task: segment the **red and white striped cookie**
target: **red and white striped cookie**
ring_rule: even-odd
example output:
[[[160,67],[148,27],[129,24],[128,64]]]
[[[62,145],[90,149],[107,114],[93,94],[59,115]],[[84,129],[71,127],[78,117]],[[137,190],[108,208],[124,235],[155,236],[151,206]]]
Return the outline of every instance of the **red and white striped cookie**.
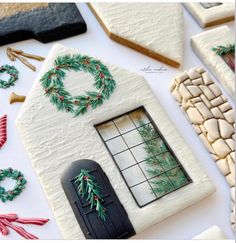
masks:
[[[1,149],[3,145],[4,145],[7,140],[7,115],[4,115],[4,116],[0,118],[0,149]]]

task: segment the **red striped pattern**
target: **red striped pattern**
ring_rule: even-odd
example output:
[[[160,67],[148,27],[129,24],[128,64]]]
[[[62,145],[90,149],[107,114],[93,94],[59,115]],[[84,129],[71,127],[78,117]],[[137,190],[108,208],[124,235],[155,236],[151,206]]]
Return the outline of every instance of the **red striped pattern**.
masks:
[[[19,217],[15,214],[0,214],[0,233],[5,236],[9,234],[9,232],[8,228],[10,228],[17,232],[20,235],[26,239],[31,239],[29,240],[37,239],[39,238],[34,235],[33,235],[25,230],[23,227],[16,225],[13,224],[13,222],[24,224],[25,224],[43,225],[49,221],[49,219],[35,218],[17,218]]]
[[[7,140],[7,115],[4,115],[4,116],[0,118],[0,149],[1,149],[3,145],[4,145]]]

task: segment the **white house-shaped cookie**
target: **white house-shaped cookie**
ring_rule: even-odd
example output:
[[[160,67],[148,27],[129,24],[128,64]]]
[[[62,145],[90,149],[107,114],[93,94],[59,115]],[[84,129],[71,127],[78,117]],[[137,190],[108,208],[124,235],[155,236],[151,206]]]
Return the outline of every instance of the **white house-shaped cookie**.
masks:
[[[207,176],[202,170],[191,150],[177,130],[170,121],[166,113],[157,100],[143,77],[131,72],[110,64],[105,63],[116,82],[116,88],[110,99],[105,101],[103,105],[93,110],[89,109],[85,114],[75,117],[70,113],[59,111],[50,103],[49,98],[44,95],[44,91],[39,81],[43,74],[54,66],[54,60],[59,56],[78,53],[76,49],[71,49],[55,44],[46,60],[39,76],[25,102],[17,119],[17,126],[30,159],[37,174],[51,206],[64,239],[83,239],[84,236],[72,210],[61,184],[61,176],[71,163],[80,159],[88,159],[96,161],[102,167],[125,210],[137,234],[168,217],[199,201],[214,192],[215,188]],[[150,122],[158,128],[159,132],[180,164],[182,169],[186,172],[190,179],[185,185],[158,198],[147,188],[149,181],[141,178],[146,173],[140,174],[143,169],[141,164],[142,150],[138,148],[137,143],[142,143],[136,129],[139,116],[145,124]],[[64,81],[65,88],[75,95],[81,94],[85,91],[93,89],[93,78],[89,73],[68,71]],[[129,159],[130,154],[117,157],[123,151],[128,152],[133,149],[134,157]],[[146,110],[146,117],[143,112],[139,113],[140,109]],[[122,139],[127,142],[125,144],[116,140]],[[102,123],[100,130],[95,126]],[[126,168],[133,168],[127,174]],[[110,127],[108,120],[113,122]],[[114,123],[118,128],[113,129]],[[135,185],[142,186],[138,189]]]
[[[89,6],[110,38],[118,42],[145,54],[158,60],[174,67],[178,67],[182,64],[183,54],[183,13],[181,4],[177,3],[119,3],[90,3]]]

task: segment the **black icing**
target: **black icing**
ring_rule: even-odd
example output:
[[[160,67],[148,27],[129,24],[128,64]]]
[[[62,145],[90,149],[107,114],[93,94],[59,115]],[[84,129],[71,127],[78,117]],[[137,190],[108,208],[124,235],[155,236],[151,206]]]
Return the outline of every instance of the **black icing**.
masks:
[[[73,210],[76,218],[84,234],[87,239],[126,239],[136,234],[133,227],[123,206],[120,202],[105,173],[104,173],[99,164],[91,160],[78,160],[80,161],[73,162],[70,167],[66,170],[61,179],[61,182],[66,195]],[[86,202],[86,199],[82,199],[75,187],[74,178],[80,173],[81,169],[86,170],[94,177],[97,183],[101,188],[101,192],[103,196],[103,205],[106,209],[107,218],[105,222],[100,219],[95,209],[90,209],[90,204]]]
[[[62,39],[86,32],[87,29],[86,24],[79,11],[77,7],[74,3],[50,3],[48,7],[44,8],[39,8],[32,11],[19,13],[16,15],[5,18],[0,20],[0,45],[3,45],[15,42],[33,38],[41,42],[45,43]]]

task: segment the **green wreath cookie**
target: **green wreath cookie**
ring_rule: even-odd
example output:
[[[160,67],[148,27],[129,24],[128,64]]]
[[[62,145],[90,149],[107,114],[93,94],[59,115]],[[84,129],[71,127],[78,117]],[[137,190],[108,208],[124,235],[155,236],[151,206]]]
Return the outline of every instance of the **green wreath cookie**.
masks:
[[[28,182],[24,179],[24,175],[19,171],[11,169],[13,168],[9,168],[7,169],[1,169],[0,172],[0,182],[4,180],[6,178],[10,178],[16,181],[16,183],[13,189],[11,190],[6,191],[5,188],[0,186],[0,200],[4,203],[9,200],[10,201],[12,201],[15,197],[19,195],[25,187],[25,184]]]
[[[99,61],[87,56],[77,54],[73,55],[58,56],[54,63],[55,67],[46,72],[40,80],[45,92],[45,95],[49,97],[52,104],[56,106],[59,111],[71,112],[76,116],[86,113],[89,107],[94,109],[103,104],[105,99],[109,99],[114,90],[116,86],[115,80],[114,80],[107,67]],[[64,87],[63,80],[65,79],[66,75],[65,71],[83,71],[91,74],[94,78],[94,87],[98,90],[94,91],[87,91],[84,95],[72,96]]]
[[[10,86],[14,86],[16,81],[17,81],[19,77],[18,74],[19,76],[19,71],[13,66],[8,65],[4,65],[0,67],[0,73],[5,73],[9,74],[10,77],[9,77],[8,81],[3,81],[5,80],[0,79],[0,88],[6,89],[10,87]]]

